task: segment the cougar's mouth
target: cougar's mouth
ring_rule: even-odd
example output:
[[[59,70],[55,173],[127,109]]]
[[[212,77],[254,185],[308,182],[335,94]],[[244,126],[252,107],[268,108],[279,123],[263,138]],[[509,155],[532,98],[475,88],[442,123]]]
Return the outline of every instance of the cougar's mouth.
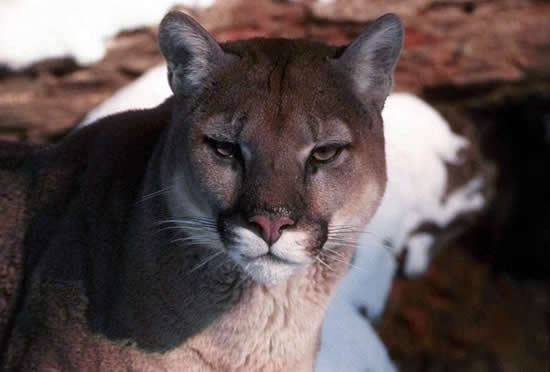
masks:
[[[281,236],[279,240],[269,246],[256,231],[247,228],[243,226],[235,225],[227,226],[224,236],[227,252],[234,262],[240,266],[243,272],[255,281],[264,284],[275,284],[287,279],[302,267],[304,267],[312,261],[304,247],[307,246],[308,234],[295,231],[285,231]]]
[[[247,263],[251,262],[256,261],[267,264],[273,263],[274,264],[282,264],[299,266],[304,265],[304,262],[299,262],[287,259],[288,258],[281,257],[277,255],[270,251],[268,252],[257,256],[251,257],[245,255],[241,255],[242,259]]]

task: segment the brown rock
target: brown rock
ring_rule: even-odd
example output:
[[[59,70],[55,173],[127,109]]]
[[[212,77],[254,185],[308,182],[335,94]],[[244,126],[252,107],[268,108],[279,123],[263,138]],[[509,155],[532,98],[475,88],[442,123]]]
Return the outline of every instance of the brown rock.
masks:
[[[330,3],[308,1],[303,2],[259,0],[253,2],[241,0],[220,1],[212,8],[193,14],[222,41],[259,36],[284,37],[301,37],[324,40],[336,44],[344,44],[363,30],[367,23],[383,13],[394,12],[402,16],[406,29],[405,49],[396,72],[396,89],[420,93],[436,99],[442,96],[449,97],[449,92],[483,88],[485,97],[503,94],[512,95],[546,81],[550,84],[550,3],[532,0],[478,1],[394,0],[389,1],[337,0]],[[9,139],[21,139],[32,142],[47,142],[69,129],[90,109],[124,85],[161,60],[156,44],[156,33],[151,28],[122,33],[112,42],[103,61],[88,67],[79,67],[68,59],[42,62],[21,73],[4,72],[0,78],[0,136]],[[520,84],[520,88],[513,87],[503,92],[500,88],[507,84]]]

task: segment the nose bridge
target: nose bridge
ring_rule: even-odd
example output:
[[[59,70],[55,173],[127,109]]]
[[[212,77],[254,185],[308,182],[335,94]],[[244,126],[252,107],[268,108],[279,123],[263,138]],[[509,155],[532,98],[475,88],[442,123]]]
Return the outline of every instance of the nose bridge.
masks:
[[[253,214],[264,214],[272,216],[282,216],[295,218],[302,206],[301,198],[300,169],[296,159],[292,159],[290,151],[280,151],[279,153],[265,149],[252,161],[248,172],[245,190],[243,197],[243,201],[245,204],[245,210]]]

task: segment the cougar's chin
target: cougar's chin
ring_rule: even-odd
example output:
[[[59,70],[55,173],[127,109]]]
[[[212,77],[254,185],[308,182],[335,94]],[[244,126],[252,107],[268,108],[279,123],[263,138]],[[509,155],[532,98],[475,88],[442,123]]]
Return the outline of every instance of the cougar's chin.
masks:
[[[245,273],[258,283],[265,284],[274,285],[284,281],[290,277],[299,269],[304,265],[295,264],[284,261],[269,253],[260,257],[251,259],[245,258],[241,258],[239,263]]]
[[[311,262],[310,258],[303,247],[306,237],[304,233],[294,232],[284,232],[281,236],[279,240],[270,247],[254,232],[246,228],[238,227],[234,229],[234,238],[228,249],[229,254],[236,263],[241,267],[243,271],[255,281],[259,283],[273,285],[288,279],[288,278]]]

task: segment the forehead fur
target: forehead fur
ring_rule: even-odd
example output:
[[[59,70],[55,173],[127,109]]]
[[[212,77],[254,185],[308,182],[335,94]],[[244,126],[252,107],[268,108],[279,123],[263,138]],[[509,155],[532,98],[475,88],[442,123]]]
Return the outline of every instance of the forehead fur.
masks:
[[[353,93],[352,83],[345,73],[333,67],[331,62],[341,54],[344,48],[331,46],[318,42],[304,40],[266,39],[257,38],[226,43],[221,45],[224,51],[238,57],[232,64],[224,67],[213,74],[215,83],[199,105],[205,107],[208,101],[220,112],[229,112],[239,107],[243,110],[258,111],[258,104],[274,115],[291,116],[301,115],[315,116],[316,120],[326,121],[336,117],[351,125],[370,125],[373,113]]]
[[[283,59],[305,60],[320,59],[328,57],[336,58],[341,53],[344,48],[331,46],[320,42],[297,39],[271,39],[255,38],[253,39],[235,41],[222,44],[222,49],[230,53],[243,57],[251,58],[252,60],[259,61],[266,59],[271,63],[275,63]]]

